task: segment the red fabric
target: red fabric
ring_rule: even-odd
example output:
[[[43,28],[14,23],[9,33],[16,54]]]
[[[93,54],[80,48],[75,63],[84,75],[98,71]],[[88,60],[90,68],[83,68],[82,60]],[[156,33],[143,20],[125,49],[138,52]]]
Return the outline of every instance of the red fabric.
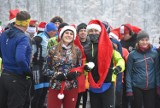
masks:
[[[37,22],[37,20],[30,20],[29,26],[30,25],[35,26]]]
[[[19,11],[19,9],[14,9],[16,10],[11,10],[9,11],[10,15],[9,19],[12,20],[14,18],[16,18],[16,16]]]
[[[96,24],[100,25],[101,29],[101,31],[98,44],[98,69],[99,79],[97,83],[94,80],[90,71],[88,75],[90,86],[94,88],[100,88],[104,82],[105,79],[108,74],[108,71],[110,66],[113,50],[112,44],[111,42],[104,26],[101,22],[102,21],[96,20],[91,20],[88,25],[91,24]]]
[[[122,35],[120,33],[120,27],[118,28],[112,29],[111,32],[115,34],[120,40],[122,39]]]
[[[134,26],[130,24],[125,24],[127,27],[124,26],[124,34],[125,34],[130,32],[128,32],[129,30],[128,28],[130,28],[131,31],[133,31],[134,33],[138,34],[139,31],[141,31],[141,29],[138,27],[137,26]],[[127,27],[128,27],[128,28]]]
[[[59,94],[60,90],[54,90],[50,88],[49,90],[48,97],[48,108],[61,108],[62,103],[63,104],[63,108],[75,108],[78,94],[77,88],[76,88],[69,90],[64,90],[64,99],[60,100],[61,99],[58,99],[57,95]]]
[[[79,37],[80,36],[76,36],[76,40],[75,38],[74,43],[77,47],[79,47],[82,54],[82,66],[75,68],[74,67],[71,71],[70,69],[70,72],[76,72],[76,71],[81,73],[81,75],[77,78],[78,82],[78,92],[84,92],[85,90],[85,82],[84,69],[84,65],[86,60],[86,56],[85,56],[83,47],[80,42]]]
[[[127,61],[129,53],[127,49],[122,47],[123,59],[124,57],[125,63],[127,63]]]

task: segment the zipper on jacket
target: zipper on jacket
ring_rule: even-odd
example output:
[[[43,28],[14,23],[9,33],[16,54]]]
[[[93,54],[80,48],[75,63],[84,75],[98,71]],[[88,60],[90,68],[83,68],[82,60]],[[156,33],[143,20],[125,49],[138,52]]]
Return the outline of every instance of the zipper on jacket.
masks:
[[[144,58],[146,66],[146,89],[148,89],[148,66],[145,54],[144,57]]]

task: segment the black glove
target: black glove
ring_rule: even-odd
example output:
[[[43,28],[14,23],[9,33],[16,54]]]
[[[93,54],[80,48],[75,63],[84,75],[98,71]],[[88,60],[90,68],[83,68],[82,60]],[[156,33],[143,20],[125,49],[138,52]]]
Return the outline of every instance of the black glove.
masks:
[[[62,73],[61,73],[57,75],[55,79],[57,80],[64,81],[66,80],[66,78],[64,74]]]
[[[86,72],[90,72],[92,70],[87,66],[89,65],[85,65],[84,68],[84,69]]]
[[[76,79],[77,75],[77,72],[69,72],[66,76],[69,81],[74,80],[72,79]]]
[[[120,66],[116,66],[113,70],[113,73],[116,75],[121,72],[121,67]]]
[[[33,76],[32,72],[24,72],[24,76],[25,74],[26,79],[33,78]]]

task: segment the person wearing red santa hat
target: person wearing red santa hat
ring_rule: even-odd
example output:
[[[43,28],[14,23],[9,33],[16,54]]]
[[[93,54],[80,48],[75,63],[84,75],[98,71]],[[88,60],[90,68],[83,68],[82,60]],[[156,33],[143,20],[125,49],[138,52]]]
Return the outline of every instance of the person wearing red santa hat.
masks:
[[[20,12],[19,9],[13,9],[15,10],[11,9],[9,12],[9,20],[8,24],[5,28],[5,30],[9,29],[9,28],[13,27],[14,23],[15,25],[16,17],[17,13]]]
[[[52,63],[54,73],[51,79],[49,92],[48,95],[48,108],[61,108],[61,106],[62,104],[64,108],[75,108],[78,94],[78,85],[77,78],[82,74],[83,70],[84,69],[80,66],[83,64],[82,59],[82,54],[80,49],[74,43],[75,38],[76,40],[76,30],[73,26],[69,26],[67,25],[62,28],[59,34],[59,38],[60,40],[58,44],[58,45],[53,46],[53,48],[49,51],[49,55],[53,56],[52,57]]]
[[[97,20],[91,20],[87,26],[87,33],[90,38],[90,44],[84,49],[86,56],[87,63],[90,62],[96,65],[94,67],[93,69],[88,69],[87,65],[83,68],[88,72],[89,88],[91,108],[108,108],[115,107],[115,96],[114,84],[116,75],[124,70],[125,66],[124,60],[123,59],[120,54],[120,53],[113,49],[113,47],[108,35],[108,34],[104,26],[101,21]],[[115,67],[114,65],[115,62]]]
[[[40,32],[44,32],[46,24],[48,23],[43,21],[38,24],[38,29],[37,34],[42,33]]]
[[[138,32],[142,30],[138,27],[134,26],[130,24],[124,24],[120,26],[120,33],[122,36],[122,38],[120,42],[121,42],[122,46],[122,47],[127,48],[130,53],[133,49],[135,49],[136,40]]]
[[[30,20],[30,22],[26,32],[27,32],[31,39],[32,38],[37,34],[37,20]]]

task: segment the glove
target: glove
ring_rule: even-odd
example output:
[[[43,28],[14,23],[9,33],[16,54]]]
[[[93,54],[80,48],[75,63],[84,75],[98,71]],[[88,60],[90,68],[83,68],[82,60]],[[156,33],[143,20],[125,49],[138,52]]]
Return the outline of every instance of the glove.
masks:
[[[33,76],[32,72],[24,72],[24,74],[27,80],[28,79],[33,78]]]
[[[77,75],[77,72],[69,72],[66,76],[69,81],[74,80],[72,79],[76,79]]]
[[[66,78],[64,74],[62,73],[61,73],[57,75],[55,79],[57,80],[64,81],[66,80]]]
[[[132,92],[128,92],[127,95],[127,99],[129,104],[132,105],[132,103],[134,99],[133,94]]]
[[[119,72],[120,74],[121,68],[120,66],[119,66],[116,66],[113,70],[113,72],[116,76]]]
[[[90,72],[92,70],[87,66],[89,65],[85,65],[84,68],[84,69],[86,72]]]

